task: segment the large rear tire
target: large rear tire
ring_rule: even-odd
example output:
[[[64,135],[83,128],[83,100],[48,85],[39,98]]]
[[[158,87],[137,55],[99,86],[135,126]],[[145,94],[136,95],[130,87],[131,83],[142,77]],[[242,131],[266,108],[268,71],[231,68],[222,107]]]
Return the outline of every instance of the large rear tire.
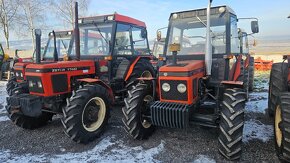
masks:
[[[274,111],[278,98],[280,95],[280,93],[287,91],[287,86],[288,68],[288,64],[286,63],[276,63],[272,65],[272,69],[271,69],[269,85],[268,100],[268,113],[269,117],[273,117],[274,115]]]
[[[76,142],[85,144],[95,139],[101,135],[107,125],[110,113],[111,98],[108,91],[103,87],[99,85],[85,85],[84,87],[77,90],[67,101],[67,106],[63,110],[63,116],[62,123],[64,127],[64,131],[72,140]]]
[[[122,120],[125,127],[124,127],[127,133],[135,139],[139,140],[146,139],[150,136],[151,136],[154,131],[154,126],[149,122],[151,121],[147,118],[150,117],[150,112],[149,103],[153,101],[154,100],[152,95],[153,93],[153,88],[148,84],[138,83],[135,87],[133,84],[132,89],[128,90],[128,97],[124,100],[126,105],[122,108],[123,116]]]
[[[254,57],[250,57],[249,66],[249,91],[252,92],[254,88]]]
[[[245,92],[241,89],[226,89],[224,93],[223,99],[221,107],[221,119],[219,127],[219,138],[218,136],[219,144],[219,152],[225,157],[230,160],[236,160],[240,158],[242,151],[242,140],[243,134],[244,118],[245,98]]]
[[[275,144],[276,153],[278,157],[281,161],[285,161],[289,162],[290,160],[290,109],[290,93],[288,92],[284,92],[286,93],[281,93],[281,95],[278,100],[275,107],[275,118],[274,122]]]
[[[156,77],[156,72],[155,74],[154,68],[150,62],[151,61],[149,61],[145,59],[140,59],[135,66],[133,71],[128,80],[126,85],[127,89],[130,89],[132,85],[133,85],[137,78],[143,77],[146,78],[152,77]]]
[[[16,78],[15,76],[12,76],[8,81],[6,85],[6,90],[9,96],[12,96],[12,91],[16,86],[17,83]]]

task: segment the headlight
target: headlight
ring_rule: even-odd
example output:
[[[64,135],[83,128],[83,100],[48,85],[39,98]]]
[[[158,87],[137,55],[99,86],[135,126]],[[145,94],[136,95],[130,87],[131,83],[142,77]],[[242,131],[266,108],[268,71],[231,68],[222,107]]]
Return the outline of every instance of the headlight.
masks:
[[[170,90],[170,85],[167,83],[163,83],[162,86],[162,90],[166,92],[169,92]]]
[[[20,76],[23,77],[23,73],[20,73]]]
[[[180,93],[185,93],[187,89],[186,85],[184,84],[178,84],[177,89]]]
[[[35,84],[31,81],[29,81],[29,87],[33,87],[34,85]]]
[[[38,88],[42,88],[42,84],[41,81],[39,81],[37,82]]]
[[[17,72],[15,74],[17,78],[19,75],[19,73]]]

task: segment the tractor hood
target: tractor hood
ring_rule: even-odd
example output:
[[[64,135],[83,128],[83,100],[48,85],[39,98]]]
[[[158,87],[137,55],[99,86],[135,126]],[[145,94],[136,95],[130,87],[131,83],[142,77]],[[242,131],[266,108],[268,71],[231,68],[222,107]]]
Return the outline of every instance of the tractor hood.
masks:
[[[171,74],[169,73],[175,74],[187,72],[185,73],[191,76],[190,74],[194,73],[203,72],[205,71],[205,62],[200,60],[193,60],[191,61],[186,61],[178,62],[177,65],[168,65],[162,66],[159,70],[160,77],[161,76],[167,76]]]

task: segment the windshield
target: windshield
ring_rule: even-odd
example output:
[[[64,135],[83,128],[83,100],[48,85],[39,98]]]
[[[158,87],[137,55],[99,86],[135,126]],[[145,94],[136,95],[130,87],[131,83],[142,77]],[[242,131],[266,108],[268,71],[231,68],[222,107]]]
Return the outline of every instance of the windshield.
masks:
[[[65,55],[68,55],[69,46],[71,42],[72,37],[70,36],[72,35],[67,35],[63,36],[59,35],[56,34],[56,45],[58,57],[61,58]],[[43,58],[53,58],[54,50],[54,38],[52,37],[50,37],[44,51]]]
[[[196,17],[181,19],[172,20],[169,36],[169,44],[177,43],[181,45],[180,54],[183,55],[201,54],[205,54],[206,34],[206,15],[201,17]],[[220,17],[219,15],[211,15],[211,30],[213,50],[213,54],[221,54],[226,52],[226,20],[224,16]],[[167,55],[172,55],[169,51],[169,45],[167,48]]]
[[[110,23],[111,24],[106,23],[108,24],[92,24],[90,25],[80,26],[80,51],[81,55],[109,55],[109,43],[111,39],[112,28],[112,24]],[[75,50],[73,50],[73,53],[75,53]]]

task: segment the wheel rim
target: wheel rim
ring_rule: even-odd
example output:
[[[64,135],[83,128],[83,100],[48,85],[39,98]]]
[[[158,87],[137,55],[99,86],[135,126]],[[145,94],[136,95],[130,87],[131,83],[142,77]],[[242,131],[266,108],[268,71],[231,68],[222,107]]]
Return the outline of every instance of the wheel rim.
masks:
[[[145,71],[141,74],[141,77],[146,77],[147,78],[152,77],[152,75],[150,71],[147,70]]]
[[[279,148],[280,146],[281,148],[282,140],[282,132],[279,125],[282,121],[281,110],[281,108],[279,104],[276,108],[275,115],[275,136],[276,142]]]
[[[152,124],[144,117],[144,113],[146,114],[147,111],[148,113],[147,107],[149,103],[153,101],[153,97],[150,95],[146,95],[143,100],[143,104],[142,107],[143,105],[141,120],[142,126],[147,129],[148,128],[150,128]]]
[[[95,131],[102,125],[105,118],[106,112],[106,105],[103,99],[99,97],[95,97],[91,99],[90,99],[85,106],[85,107],[82,113],[82,124],[85,129],[90,132],[94,132]]]

